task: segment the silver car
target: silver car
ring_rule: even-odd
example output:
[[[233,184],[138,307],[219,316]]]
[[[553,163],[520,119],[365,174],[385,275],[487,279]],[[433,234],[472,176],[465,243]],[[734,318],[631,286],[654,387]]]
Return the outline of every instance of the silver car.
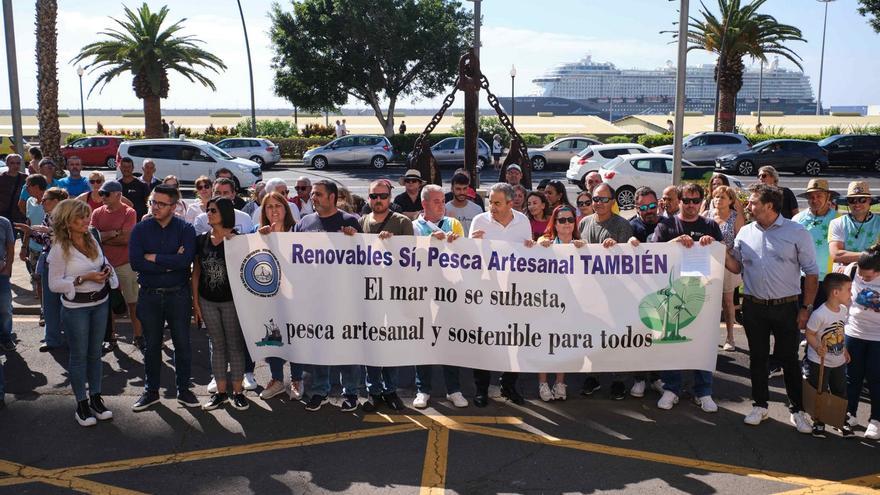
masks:
[[[303,156],[303,162],[310,165],[316,169],[323,169],[330,165],[344,165],[367,164],[376,169],[382,169],[391,161],[394,154],[393,146],[386,137],[377,135],[347,135],[335,139],[328,144],[308,150]]]
[[[559,166],[568,166],[572,157],[576,155],[585,148],[592,145],[598,145],[602,143],[594,139],[582,136],[569,136],[557,139],[541,148],[533,150],[529,150],[533,170],[537,171],[542,170],[546,167]]]
[[[456,166],[460,167],[464,166],[464,158],[465,146],[463,137],[450,137],[442,140],[432,146],[431,151],[439,166]],[[482,139],[478,137],[478,148],[477,169],[479,170],[489,163],[490,149],[489,145]]]
[[[251,160],[261,166],[269,167],[277,163],[281,160],[281,156],[280,147],[276,145],[268,139],[260,138],[227,138],[216,143],[216,146],[224,150],[230,155]]]
[[[751,148],[751,144],[746,137],[740,134],[719,132],[700,132],[685,137],[683,141],[683,158],[697,164],[714,164],[719,157],[730,154],[736,154],[747,151]],[[673,149],[671,144],[652,148],[652,152],[673,155]]]

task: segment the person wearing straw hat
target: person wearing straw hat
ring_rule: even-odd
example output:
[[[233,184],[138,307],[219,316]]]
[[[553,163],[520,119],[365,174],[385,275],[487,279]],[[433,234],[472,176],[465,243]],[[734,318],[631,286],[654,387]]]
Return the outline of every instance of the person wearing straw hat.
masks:
[[[866,181],[851,181],[848,186],[846,200],[850,212],[831,221],[829,229],[829,251],[836,271],[849,264],[858,261],[861,253],[877,242],[880,231],[880,217],[871,213],[870,208],[875,199]]]
[[[828,239],[830,223],[840,215],[833,207],[833,202],[840,194],[830,190],[827,179],[813,179],[809,181],[806,190],[797,196],[807,200],[809,208],[801,211],[791,219],[804,226],[813,239],[816,253],[816,260],[819,270],[818,278],[819,286],[814,306],[819,307],[825,300],[825,293],[822,286],[824,278],[832,270],[832,263],[829,248]],[[804,279],[802,275],[801,280],[802,288]]]
[[[408,169],[405,174],[400,180],[401,185],[405,187],[404,191],[395,197],[393,203],[400,207],[400,212],[412,220],[417,218],[422,209],[419,193],[425,183],[418,169]]]

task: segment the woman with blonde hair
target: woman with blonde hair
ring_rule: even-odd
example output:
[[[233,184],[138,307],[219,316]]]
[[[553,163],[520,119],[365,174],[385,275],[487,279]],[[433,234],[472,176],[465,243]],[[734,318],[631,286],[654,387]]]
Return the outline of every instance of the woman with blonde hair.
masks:
[[[47,259],[49,266],[49,289],[62,295],[62,318],[64,322],[70,349],[69,377],[77,402],[75,419],[82,426],[94,426],[98,420],[110,420],[114,415],[104,406],[101,396],[102,362],[102,346],[108,317],[110,289],[118,287],[118,281],[112,266],[105,257],[98,243],[89,231],[90,208],[83,202],[69,199],[59,202],[52,214],[54,242]]]
[[[185,220],[186,218],[187,207],[185,203],[181,198],[176,203],[174,211],[174,215],[180,218]],[[178,178],[174,175],[168,175],[162,179],[161,184],[173,187],[179,190],[179,182]]]
[[[76,199],[87,203],[92,211],[93,211],[104,204],[99,192],[101,187],[105,181],[104,175],[100,172],[95,171],[90,173],[88,177],[88,180],[91,190],[87,192],[83,193],[76,197]],[[133,207],[132,202],[123,196],[120,200],[129,207]]]
[[[759,168],[757,176],[760,183],[773,186],[779,188],[783,194],[783,202],[782,207],[779,213],[786,219],[790,219],[799,212],[797,199],[792,191],[788,188],[779,185],[779,175],[776,169],[772,166],[767,165]]]
[[[212,189],[213,183],[209,177],[205,176],[200,176],[195,180],[196,196],[197,200],[189,205],[184,218],[186,222],[192,224],[198,216],[205,212],[208,200],[212,197],[213,193]]]
[[[738,212],[734,206],[738,201],[732,188],[722,185],[714,188],[711,199],[711,208],[703,214],[706,218],[714,221],[718,224],[722,234],[724,242],[728,249],[733,249],[734,240],[739,231],[744,224],[744,216]],[[733,328],[735,321],[734,291],[742,282],[742,277],[725,269],[722,294],[722,310],[727,332],[726,340],[723,346],[723,351],[735,351]]]

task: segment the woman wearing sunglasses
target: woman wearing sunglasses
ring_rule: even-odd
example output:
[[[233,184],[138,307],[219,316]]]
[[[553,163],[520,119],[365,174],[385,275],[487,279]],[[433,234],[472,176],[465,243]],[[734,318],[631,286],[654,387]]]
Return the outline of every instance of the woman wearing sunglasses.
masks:
[[[89,174],[88,181],[91,191],[83,193],[76,197],[75,199],[86,202],[92,211],[100,207],[104,204],[99,193],[101,187],[105,181],[104,175],[100,172],[93,172]],[[129,207],[133,207],[132,202],[123,196],[120,200]]]
[[[783,194],[783,202],[780,213],[785,219],[790,219],[799,212],[798,203],[794,194],[790,189],[779,185],[779,175],[775,168],[771,166],[763,166],[759,168],[757,177],[760,183],[773,186],[779,188]]]
[[[199,176],[195,182],[197,201],[191,203],[187,209],[184,219],[189,223],[192,224],[199,215],[206,212],[207,201],[212,198],[212,180],[206,176]]]
[[[587,243],[580,239],[577,227],[577,211],[569,205],[556,206],[551,215],[545,233],[537,241],[545,248],[557,244],[572,244],[579,249]],[[552,388],[548,385],[547,373],[538,373],[539,397],[546,402],[554,400],[566,400],[566,386],[564,382],[565,373],[556,373],[555,383]]]
[[[578,209],[578,220],[579,220],[594,213],[593,206],[593,200],[592,195],[589,191],[585,190],[579,193],[576,199],[576,205]]]

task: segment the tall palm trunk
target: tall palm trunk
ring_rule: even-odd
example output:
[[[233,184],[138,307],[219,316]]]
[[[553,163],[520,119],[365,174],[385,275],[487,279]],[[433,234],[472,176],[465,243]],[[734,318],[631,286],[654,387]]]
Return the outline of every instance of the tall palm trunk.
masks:
[[[719,86],[719,128],[718,130],[722,132],[734,132],[736,124],[736,97],[743,84],[743,73],[745,69],[741,56],[728,58],[720,67]]]
[[[60,147],[61,138],[58,117],[57,45],[57,0],[36,0],[36,50],[37,62],[39,142],[43,156],[52,159],[60,166],[56,169],[60,172],[64,168]]]
[[[152,95],[148,95],[143,98],[143,106],[145,122],[145,138],[159,138],[164,137],[161,124],[161,118],[160,97]]]

